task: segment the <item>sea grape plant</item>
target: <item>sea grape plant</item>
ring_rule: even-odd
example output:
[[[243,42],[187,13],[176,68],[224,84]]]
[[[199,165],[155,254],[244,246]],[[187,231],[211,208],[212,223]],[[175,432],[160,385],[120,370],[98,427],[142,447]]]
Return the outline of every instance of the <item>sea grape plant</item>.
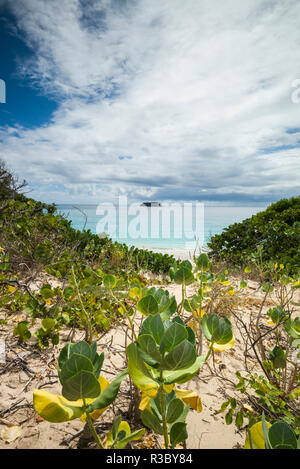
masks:
[[[164,437],[165,448],[172,448],[187,438],[186,425],[185,420],[190,406],[184,404],[184,397],[195,405],[195,395],[190,396],[191,391],[178,390],[178,395],[176,394],[175,383],[181,384],[187,382],[195,376],[206,358],[197,355],[195,345],[195,335],[192,329],[186,326],[179,316],[163,321],[160,314],[156,313],[147,317],[144,321],[139,335],[136,342],[129,345],[126,350],[128,361],[129,374],[133,382],[142,392],[142,423]],[[201,411],[201,403],[200,398],[196,396],[196,409]]]
[[[170,318],[176,311],[177,307],[175,296],[170,296],[168,291],[161,288],[156,289],[155,287],[150,288],[146,288],[140,289],[138,296],[137,309],[142,315],[147,316],[150,314],[154,314],[159,313],[163,321]]]
[[[98,354],[96,341],[89,345],[85,340],[74,344],[68,343],[61,351],[58,360],[58,374],[60,382],[62,386],[62,396],[53,394],[45,390],[35,389],[33,393],[33,400],[34,408],[41,417],[46,420],[55,423],[63,422],[79,418],[83,421],[87,421],[93,435],[99,448],[104,448],[93,425],[92,421],[98,418],[115,399],[118,393],[121,383],[128,374],[128,369],[124,370],[117,378],[110,383],[100,375],[104,359],[104,353]]]
[[[212,314],[208,315],[206,314],[202,317],[201,324],[201,328],[204,335],[210,344],[206,359],[208,358],[212,350],[219,352],[224,351],[233,347],[235,340],[233,335],[231,322],[226,318],[219,318],[217,314]]]
[[[107,448],[118,449],[124,449],[130,441],[135,441],[141,439],[145,432],[145,428],[143,428],[131,433],[131,430],[128,422],[121,420],[121,416],[118,416],[114,422],[111,430],[107,436],[105,444]]]
[[[278,420],[271,424],[265,420],[264,412],[260,421],[256,423],[248,429],[245,444],[245,449],[300,449],[300,438],[297,439],[297,437],[293,429],[284,420]]]

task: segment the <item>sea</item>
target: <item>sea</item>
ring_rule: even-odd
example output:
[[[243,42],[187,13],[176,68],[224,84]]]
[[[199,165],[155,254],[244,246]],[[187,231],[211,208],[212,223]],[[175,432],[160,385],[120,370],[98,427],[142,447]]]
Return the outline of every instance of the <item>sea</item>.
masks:
[[[239,206],[192,204],[178,204],[172,205],[164,204],[160,207],[142,207],[140,203],[129,207],[110,204],[95,205],[69,204],[56,204],[58,212],[66,217],[74,228],[78,230],[89,230],[93,233],[103,237],[106,236],[115,241],[140,248],[160,250],[172,249],[191,250],[197,247],[205,250],[211,237],[222,232],[226,227],[244,220],[265,209],[267,205],[261,204],[254,206]]]

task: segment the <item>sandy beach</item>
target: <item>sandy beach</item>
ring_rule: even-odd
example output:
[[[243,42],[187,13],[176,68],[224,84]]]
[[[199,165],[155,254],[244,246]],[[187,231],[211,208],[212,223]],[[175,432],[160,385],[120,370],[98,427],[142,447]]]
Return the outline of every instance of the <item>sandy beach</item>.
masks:
[[[66,423],[54,424],[45,421],[38,416],[32,406],[33,389],[40,388],[59,394],[61,390],[57,375],[56,360],[61,349],[69,338],[70,329],[64,328],[61,332],[60,345],[42,350],[32,347],[37,341],[33,335],[27,343],[21,344],[11,332],[16,322],[26,318],[26,313],[10,316],[8,323],[2,327],[2,336],[6,344],[6,364],[0,365],[1,383],[0,396],[2,412],[0,423],[0,430],[13,424],[20,427],[20,437],[8,444],[0,439],[0,448],[77,448],[81,441],[79,436],[84,424],[78,419]],[[202,400],[202,412],[190,411],[188,418],[188,433],[187,448],[200,449],[227,449],[243,447],[245,439],[244,429],[237,430],[234,424],[226,425],[223,413],[217,413],[224,401],[234,396],[240,403],[244,400],[235,388],[236,372],[244,373],[244,359],[243,338],[236,322],[231,317],[235,338],[235,346],[226,352],[214,354],[213,366],[204,365],[194,379],[181,387],[197,391]],[[98,349],[106,354],[102,373],[109,381],[127,366],[124,360],[125,345],[124,324],[120,323],[114,325],[105,333],[98,336]],[[259,305],[263,295],[257,282],[249,281],[249,288],[244,291],[235,310],[247,321],[251,312],[254,318],[259,309]],[[98,421],[98,425],[105,431],[111,426],[115,415],[127,409],[129,402],[127,378],[122,386],[116,403],[108,409]],[[147,431],[146,435],[136,448],[151,448],[155,443],[151,432]],[[181,301],[181,285],[172,284],[164,286],[171,295],[175,295],[177,302]],[[84,335],[83,331],[76,330],[73,340],[82,340]],[[187,294],[192,295],[195,291],[195,286],[187,286]],[[48,282],[56,284],[58,279],[48,278]],[[266,303],[264,310],[272,305],[272,301]],[[39,328],[39,319],[34,327]],[[153,286],[158,286],[153,278]],[[135,327],[139,327],[140,317]],[[208,347],[205,343],[204,354]],[[231,279],[236,282],[240,279]]]

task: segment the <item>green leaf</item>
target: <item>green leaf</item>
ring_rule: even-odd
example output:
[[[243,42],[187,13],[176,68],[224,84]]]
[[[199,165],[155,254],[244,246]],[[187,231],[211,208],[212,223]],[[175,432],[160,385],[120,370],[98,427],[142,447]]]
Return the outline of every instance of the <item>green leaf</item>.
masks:
[[[162,358],[161,354],[160,354],[156,343],[152,336],[148,334],[143,334],[138,337],[138,343],[144,352],[148,354],[150,357],[159,362],[161,362]]]
[[[164,322],[167,318],[168,320],[176,311],[177,307],[177,303],[175,297],[173,296],[168,302],[168,306],[162,310],[161,309],[159,304],[159,310],[161,318]]]
[[[51,318],[44,318],[41,323],[43,329],[47,331],[48,331],[54,328],[56,324],[56,323],[55,319]]]
[[[232,326],[230,322],[227,318],[220,318],[215,314],[211,314],[209,315],[204,315],[201,321],[201,327],[204,335],[210,342],[215,343],[221,345],[226,344],[231,341],[233,337],[232,330]]]
[[[115,420],[112,427],[111,432],[112,436],[112,440],[113,442],[116,438],[119,426],[121,422],[121,415],[119,415]]]
[[[172,445],[173,446],[174,446],[182,442],[187,439],[188,436],[186,428],[186,423],[182,422],[177,422],[172,425],[170,432],[170,441]]]
[[[231,401],[226,401],[224,402],[223,402],[220,408],[217,412],[218,413],[224,412],[228,406],[230,402]]]
[[[103,284],[105,287],[106,288],[111,289],[115,287],[117,282],[117,278],[113,275],[109,274],[105,275],[104,274],[103,280]]]
[[[262,287],[262,291],[267,293],[267,292],[269,293],[273,291],[274,287],[268,282],[263,282]]]
[[[170,277],[171,281],[174,281],[175,274],[175,270],[174,267],[170,267],[170,268],[168,272],[168,273]]]
[[[199,269],[204,271],[209,269],[210,265],[209,259],[207,255],[208,254],[202,253],[196,260],[196,264]]]
[[[217,315],[215,314],[211,314],[209,315],[205,315],[202,317],[201,324],[202,331],[207,340],[212,341],[212,338],[219,325],[219,319]]]
[[[104,359],[104,352],[102,352],[101,355],[96,354],[96,355],[92,363],[94,368],[93,370],[95,375],[97,379],[99,378],[103,363]]]
[[[182,267],[176,271],[175,274],[174,279],[175,283],[180,284],[188,285],[194,282],[195,280],[194,276],[190,269],[186,267]]]
[[[167,413],[166,415],[167,423],[173,423],[177,420],[178,420],[184,410],[184,404],[181,399],[175,398],[169,404],[167,408]]]
[[[243,425],[243,415],[241,411],[238,411],[236,415],[235,423],[238,428],[241,428]]]
[[[126,352],[128,359],[128,368],[131,379],[138,388],[147,393],[153,397],[155,397],[157,393],[159,387],[159,383],[153,378],[143,362],[140,356],[138,348],[136,344],[132,343],[127,347]]]
[[[71,401],[75,401],[79,399],[88,398],[96,398],[99,394],[101,390],[100,385],[98,381],[95,377],[93,373],[88,371],[81,371],[75,375],[64,381],[62,391],[62,395],[67,399]]]
[[[161,341],[160,347],[160,351],[163,353],[167,351],[169,351],[173,349],[184,340],[188,338],[188,333],[185,326],[181,325],[176,322],[174,322],[165,332]]]
[[[63,294],[65,299],[68,300],[74,295],[74,290],[71,286],[67,287],[63,290]]]
[[[61,351],[58,358],[58,368],[61,369],[62,369],[66,361],[70,358],[71,354],[71,351],[75,344],[73,344],[69,343],[65,345]]]
[[[154,315],[156,316],[151,317],[150,330],[157,344],[161,344],[160,343],[165,332],[164,324],[159,314]]]
[[[275,369],[284,369],[286,366],[286,354],[283,349],[279,346],[275,346],[273,350],[269,353],[269,358],[272,362]]]
[[[183,267],[188,269],[188,270],[192,271],[193,266],[192,265],[190,261],[188,260],[184,260],[181,262],[180,263],[178,267],[181,268]]]
[[[237,402],[236,404],[236,400],[235,398],[231,398],[230,401],[231,408],[234,410],[236,408]]]
[[[94,369],[93,364],[90,359],[82,355],[74,354],[72,354],[71,358],[65,362],[62,369],[61,370],[59,376],[61,383],[64,384],[64,381],[70,378],[78,373],[78,372],[83,371],[88,371],[92,373]]]
[[[28,327],[29,323],[26,321],[20,321],[14,329],[13,332],[13,334],[19,336],[23,342],[24,342],[30,339],[31,335],[30,330],[29,332]]]
[[[232,422],[232,417],[233,411],[231,408],[225,416],[225,421],[227,425],[230,425]]]
[[[51,288],[51,285],[47,284],[45,285],[43,285],[40,290],[40,293],[44,300],[45,299],[53,298],[54,294]]]
[[[297,449],[297,438],[293,430],[286,422],[282,421],[278,421],[273,424],[269,429],[268,436],[270,444],[273,449]]]
[[[103,409],[109,406],[115,399],[119,391],[120,386],[122,382],[128,374],[128,370],[126,369],[105,388],[98,398],[93,401],[87,408],[87,412],[90,413],[94,411],[94,410]]]
[[[280,306],[276,306],[278,307],[271,308],[268,310],[266,314],[270,317],[273,323],[276,324],[282,320],[287,316],[287,314]]]
[[[184,340],[164,357],[161,367],[167,370],[179,370],[191,366],[195,361],[197,357],[196,353],[195,348],[188,340]]]
[[[143,424],[147,427],[151,429],[156,433],[163,435],[163,428],[158,419],[158,418],[147,409],[144,409],[141,415],[141,417]]]
[[[127,436],[126,437],[121,439],[115,446],[115,449],[124,449],[127,445],[129,442],[134,441],[141,439],[145,432],[145,428],[143,428],[141,429],[131,433]]]
[[[153,314],[153,315],[158,313],[158,304],[156,300],[153,296],[149,294],[141,299],[137,304],[137,310],[144,315],[148,316],[149,314]]]
[[[164,370],[164,383],[167,384],[173,384],[175,383],[182,384],[190,380],[196,375],[198,371],[205,361],[205,357],[204,355],[196,358],[195,362],[190,366],[179,370],[173,371]]]
[[[94,346],[90,346],[87,342],[83,341],[81,341],[74,344],[71,345],[73,345],[70,349],[70,353],[69,351],[70,356],[75,353],[81,355],[83,355],[90,359],[92,361],[94,357],[95,353]]]
[[[268,449],[270,449],[269,436],[268,434],[269,430],[269,426],[266,421],[265,418],[264,411],[262,414],[262,422],[261,422],[263,434],[265,444],[265,448]]]
[[[287,333],[294,339],[299,339],[300,337],[300,317],[298,317],[294,319],[296,320],[288,319],[289,320],[285,321],[284,326]]]

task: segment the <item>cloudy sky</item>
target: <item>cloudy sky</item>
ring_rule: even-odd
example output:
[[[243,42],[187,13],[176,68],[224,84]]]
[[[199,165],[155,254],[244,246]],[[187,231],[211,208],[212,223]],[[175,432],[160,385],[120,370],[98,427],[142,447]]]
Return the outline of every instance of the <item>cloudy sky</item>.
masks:
[[[99,203],[123,194],[134,200],[190,200],[243,203],[267,202],[300,194],[300,0],[0,0],[1,55],[0,76],[6,83],[6,103],[0,103],[0,155],[17,174],[28,181],[32,197],[48,202],[67,203]]]

